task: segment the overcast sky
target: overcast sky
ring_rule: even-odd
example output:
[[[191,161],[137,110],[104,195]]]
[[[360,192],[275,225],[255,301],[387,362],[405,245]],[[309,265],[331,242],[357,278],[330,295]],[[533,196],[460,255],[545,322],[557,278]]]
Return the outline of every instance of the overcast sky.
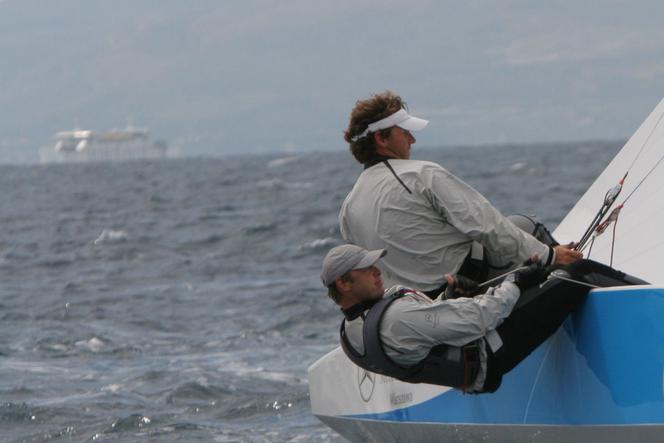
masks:
[[[432,120],[430,126],[417,136],[419,146],[628,138],[664,95],[664,1],[477,1],[247,0],[243,1],[181,0],[0,0],[0,161],[36,161],[38,145],[47,144],[54,132],[77,126],[100,130],[132,124],[150,128],[154,135],[180,147],[181,154],[208,155],[249,152],[346,149],[341,134],[356,99],[390,88],[406,99],[413,113]]]

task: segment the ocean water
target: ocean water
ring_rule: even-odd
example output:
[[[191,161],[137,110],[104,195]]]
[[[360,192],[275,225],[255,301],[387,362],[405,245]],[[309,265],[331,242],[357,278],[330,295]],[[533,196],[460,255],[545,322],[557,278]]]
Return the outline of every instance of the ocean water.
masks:
[[[299,442],[344,440],[310,414],[306,368],[337,345],[338,311],[326,297],[318,276],[320,261],[329,248],[341,242],[337,226],[337,210],[361,169],[347,152],[282,155],[251,155],[212,159],[184,159],[143,162],[0,167],[0,442]],[[618,142],[578,143],[413,150],[413,158],[437,161],[478,189],[505,213],[532,213],[553,228],[622,145]]]

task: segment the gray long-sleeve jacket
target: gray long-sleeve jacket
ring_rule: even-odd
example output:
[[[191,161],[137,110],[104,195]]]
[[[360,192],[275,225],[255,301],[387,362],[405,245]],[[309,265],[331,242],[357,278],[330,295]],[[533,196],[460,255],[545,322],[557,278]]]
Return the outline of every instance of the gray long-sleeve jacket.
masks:
[[[489,203],[479,192],[437,164],[431,162],[412,160],[389,160],[397,175],[412,192],[408,192],[384,164],[377,164],[363,171],[343,203],[339,216],[341,234],[345,240],[370,250],[385,248],[389,254],[377,265],[382,269],[386,285],[401,284],[424,291],[436,289],[444,283],[444,274],[456,274],[475,241],[483,245],[490,263],[495,266],[503,266],[509,263],[516,265],[537,254],[545,263],[552,259],[550,248],[518,228]]]
[[[442,344],[461,346],[483,337],[485,340],[480,341],[480,355],[481,367],[475,381],[468,391],[473,392],[479,391],[483,387],[486,376],[487,360],[486,341],[495,353],[503,344],[496,329],[511,312],[519,297],[520,291],[514,283],[505,281],[499,286],[472,298],[462,298],[443,300],[440,297],[434,300],[419,292],[411,293],[394,301],[385,312],[380,324],[380,336],[387,355],[396,363],[406,366],[414,365],[424,359],[433,347]],[[364,324],[363,316],[345,322],[345,331],[350,344],[360,353],[364,352],[362,329]],[[390,295],[403,287],[394,286],[385,292],[384,296]]]

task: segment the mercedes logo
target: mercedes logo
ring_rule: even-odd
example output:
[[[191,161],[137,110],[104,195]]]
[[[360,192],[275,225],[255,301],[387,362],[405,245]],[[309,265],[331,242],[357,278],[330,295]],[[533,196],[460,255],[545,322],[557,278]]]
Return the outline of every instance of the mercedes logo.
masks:
[[[358,368],[358,386],[361,398],[366,402],[370,400],[374,390],[375,385],[375,381],[376,375],[361,368]]]

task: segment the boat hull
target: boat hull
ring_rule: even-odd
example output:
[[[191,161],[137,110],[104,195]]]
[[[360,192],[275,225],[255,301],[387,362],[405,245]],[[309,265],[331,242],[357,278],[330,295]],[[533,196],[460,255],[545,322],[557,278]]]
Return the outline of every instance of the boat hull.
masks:
[[[319,416],[320,420],[349,440],[355,442],[381,442],[385,443],[400,442],[436,443],[443,442],[488,442],[511,443],[524,441],[541,443],[590,442],[618,443],[631,442],[651,442],[661,440],[664,430],[663,425],[603,426],[561,426],[539,425],[479,425],[457,424],[425,423],[394,422],[378,420],[361,420],[348,418]]]
[[[504,378],[501,388],[494,394],[464,395],[458,391],[438,386],[409,384],[361,370],[353,365],[338,348],[310,367],[311,409],[322,421],[353,441],[476,441],[586,441],[590,438],[600,438],[604,441],[652,441],[654,436],[660,438],[664,421],[664,321],[664,287],[640,286],[593,290],[582,307],[568,318],[560,330]]]

